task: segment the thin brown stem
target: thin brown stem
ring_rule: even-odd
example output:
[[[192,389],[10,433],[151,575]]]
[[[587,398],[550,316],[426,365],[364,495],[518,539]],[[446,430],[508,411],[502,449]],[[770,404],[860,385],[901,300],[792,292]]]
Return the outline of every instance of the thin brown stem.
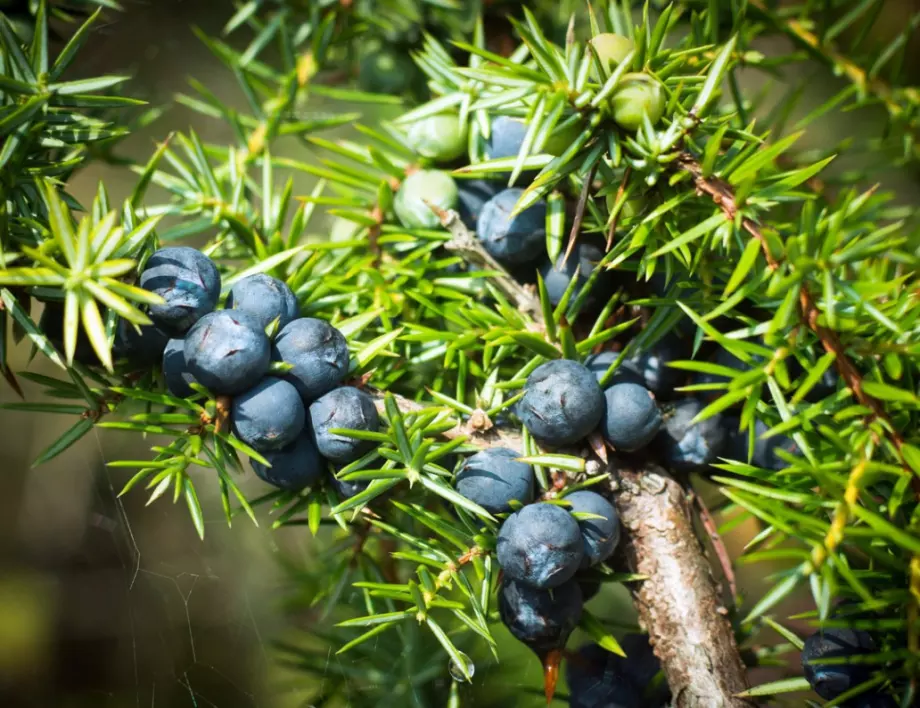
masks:
[[[597,162],[591,168],[586,178],[577,204],[572,226],[570,232],[567,246],[562,262],[563,266],[570,256],[576,243],[584,218],[587,202],[590,195],[592,186],[597,168]]]
[[[697,509],[700,520],[713,546],[731,594],[732,604],[738,594],[736,580],[730,556],[710,510],[702,498],[698,493],[691,491],[688,496]]]
[[[452,238],[443,245],[446,249],[459,253],[467,262],[497,273],[489,279],[519,310],[531,316],[536,324],[543,325],[542,309],[538,298],[509,274],[507,270],[492,257],[473,233],[466,228],[456,211],[452,210],[444,210],[426,202],[431,209],[437,214],[442,224],[450,233]]]

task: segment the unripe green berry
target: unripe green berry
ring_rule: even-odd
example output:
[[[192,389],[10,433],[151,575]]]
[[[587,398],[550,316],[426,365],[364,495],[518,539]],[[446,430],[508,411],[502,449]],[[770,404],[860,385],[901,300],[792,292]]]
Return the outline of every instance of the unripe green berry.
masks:
[[[416,78],[417,70],[415,65],[407,55],[384,49],[380,49],[369,52],[360,61],[359,85],[363,90],[392,95],[402,94],[409,90]]]
[[[397,192],[394,201],[394,210],[400,222],[407,228],[436,228],[441,224],[437,214],[431,210],[426,202],[443,210],[456,209],[458,201],[458,190],[455,182],[447,173],[435,170],[419,170],[405,179]]]
[[[468,132],[466,126],[461,126],[458,116],[445,114],[427,117],[411,124],[407,131],[407,138],[411,147],[421,156],[439,162],[448,162],[459,158],[466,152]]]
[[[659,81],[650,75],[643,73],[630,73],[623,76],[617,86],[611,99],[611,107],[614,119],[619,126],[630,131],[637,131],[644,121],[644,116],[647,116],[653,125],[663,116],[665,105],[665,94]]]
[[[639,197],[633,197],[626,200],[619,212],[620,218],[632,218],[636,216],[641,212],[644,205],[643,200]],[[617,192],[611,192],[606,197],[606,203],[609,212],[612,212],[616,203],[617,196]]]
[[[349,241],[355,239],[362,227],[358,224],[342,217],[336,217],[332,222],[330,233],[330,241],[337,242]]]
[[[550,155],[559,156],[563,154],[577,139],[583,130],[583,126],[577,123],[567,126],[557,125],[553,132],[549,135],[543,146],[543,152]]]
[[[613,68],[620,64],[635,47],[634,43],[630,38],[613,33],[602,33],[592,38],[590,42],[598,58],[608,74],[612,72]]]

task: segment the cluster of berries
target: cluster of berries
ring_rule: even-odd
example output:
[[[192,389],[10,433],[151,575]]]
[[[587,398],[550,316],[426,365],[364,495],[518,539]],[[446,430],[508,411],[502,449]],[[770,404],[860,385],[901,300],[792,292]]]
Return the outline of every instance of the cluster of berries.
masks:
[[[541,273],[552,301],[558,304],[578,266],[579,286],[586,282],[604,254],[599,244],[583,239],[568,258],[561,256],[554,262],[547,257],[545,247],[546,202],[540,200],[518,214],[511,213],[523,194],[522,185],[533,180],[537,173],[528,170],[521,174],[515,187],[510,187],[501,179],[455,179],[447,173],[436,169],[420,169],[409,175],[398,189],[393,208],[400,222],[407,228],[437,228],[439,221],[431,206],[444,210],[456,209],[466,226],[475,232],[487,251],[523,282],[533,282],[536,271]],[[611,119],[624,130],[635,132],[647,121],[653,125],[662,117],[665,106],[664,90],[656,78],[643,73],[627,73],[620,77],[607,107]],[[456,114],[437,114],[408,125],[406,143],[424,160],[445,168],[456,167],[467,150],[469,137]],[[531,128],[525,117],[502,115],[493,119],[482,152],[489,161],[518,157]],[[604,75],[596,77],[601,82],[634,50],[633,41],[618,35],[603,33],[590,42],[604,69]],[[575,140],[583,129],[576,115],[558,123],[540,147],[543,154],[561,155]],[[600,279],[611,283],[611,274],[605,272]],[[592,300],[599,301],[602,287]]]
[[[565,444],[586,436],[598,423],[613,448],[629,453],[652,444],[665,467],[681,473],[706,472],[719,457],[748,460],[749,433],[740,433],[738,416],[729,410],[697,423],[692,422],[708,403],[705,393],[677,397],[675,390],[684,384],[720,384],[727,380],[714,374],[699,374],[690,379],[682,372],[667,365],[672,361],[691,357],[690,337],[672,332],[648,350],[621,361],[609,388],[604,392],[605,402],[586,384],[563,395],[578,401],[580,430],[572,423],[560,439],[538,434],[543,422],[533,415],[524,421],[537,437],[550,444]],[[594,284],[584,301],[583,311],[599,310],[621,284],[632,292],[637,285],[598,265],[604,257],[604,245],[587,234],[581,234],[572,252],[551,261],[545,249],[547,206],[541,199],[516,215],[512,211],[525,191],[519,186],[510,187],[500,179],[456,179],[439,169],[421,169],[406,177],[395,198],[394,212],[406,228],[438,228],[438,218],[431,208],[456,209],[467,227],[474,230],[482,246],[520,282],[532,285],[540,273],[551,302],[558,305],[575,277],[578,290],[592,278]],[[608,105],[608,116],[624,130],[635,131],[647,122],[655,125],[665,110],[664,90],[653,76],[627,73],[620,77]],[[438,114],[409,124],[405,141],[427,162],[446,168],[456,167],[465,153],[470,139],[456,115]],[[514,158],[521,152],[530,128],[526,118],[504,115],[493,118],[482,152],[489,160]],[[761,439],[768,426],[757,420],[750,463],[758,467],[776,470],[786,465],[782,453],[796,453],[794,441],[782,435]],[[590,42],[605,72],[596,79],[603,82],[636,49],[630,39],[614,34],[600,34]],[[560,122],[540,147],[543,153],[558,155],[569,147],[581,129],[576,118]],[[619,352],[605,351],[590,357],[584,364],[601,380],[619,357]],[[741,371],[750,366],[720,348],[715,363]],[[836,377],[831,370],[813,391],[813,396],[827,396],[836,389]],[[638,198],[627,201],[621,213],[634,217],[645,207]],[[523,172],[517,182],[525,185],[535,177],[535,172]],[[584,379],[567,364],[570,372],[559,380]],[[619,414],[596,416],[605,409]],[[611,208],[615,194],[606,198]],[[650,283],[654,291],[661,283]],[[529,414],[524,405],[522,419]]]
[[[148,308],[153,325],[137,330],[123,322],[115,348],[127,357],[149,361],[162,355],[162,371],[168,391],[181,399],[196,394],[192,384],[199,384],[215,395],[230,397],[230,419],[234,435],[269,461],[270,467],[253,460],[253,469],[259,477],[279,488],[295,491],[314,485],[324,477],[330,463],[343,466],[368,452],[374,443],[333,432],[340,429],[376,431],[380,422],[373,398],[357,388],[342,385],[349,371],[350,358],[346,338],[334,327],[320,319],[301,317],[298,300],[286,283],[262,273],[242,278],[231,287],[222,310],[217,308],[221,292],[221,278],[215,263],[206,255],[190,247],[166,247],[155,252],[146,263],[138,284],[163,298],[163,303]],[[344,496],[351,496],[361,488],[330,479]]]
[[[670,362],[688,358],[690,345],[686,338],[672,332],[646,351],[624,359],[619,363],[607,388],[601,392],[599,385],[620,355],[612,351],[605,351],[588,357],[583,365],[568,360],[556,360],[540,366],[529,377],[516,413],[539,442],[556,447],[576,443],[598,429],[613,450],[627,453],[648,450],[668,469],[680,473],[704,473],[721,457],[738,460],[748,460],[748,434],[739,432],[738,418],[730,412],[719,413],[699,422],[693,421],[708,403],[702,395],[692,395],[675,399],[676,389],[682,384],[684,376],[680,370],[667,366]],[[786,464],[779,451],[795,454],[798,448],[791,439],[782,435],[761,439],[768,426],[758,420],[755,427],[756,438],[751,461],[754,466],[778,471]],[[711,382],[711,374],[690,379],[692,383]]]
[[[536,501],[534,471],[512,449],[490,448],[467,458],[456,475],[456,490],[491,513],[507,515],[500,528],[497,543],[497,558],[504,574],[499,592],[499,614],[513,636],[533,650],[548,667],[558,660],[567,641],[581,619],[583,605],[598,589],[599,585],[583,573],[607,560],[618,546],[621,525],[616,510],[607,499],[592,490],[578,490],[551,501]],[[591,371],[574,361],[552,361],[537,368],[529,379],[518,413],[534,437],[547,444],[560,445],[575,443],[594,430],[605,415],[605,400],[621,407],[621,397],[628,403],[628,410],[613,409],[612,420],[629,419],[637,407],[641,409],[642,426],[610,422],[619,445],[630,439],[638,448],[657,433],[660,416],[646,389],[626,382],[606,399]],[[602,684],[616,684],[622,674],[594,661],[570,670],[587,674],[596,673]],[[650,405],[636,405],[630,395],[636,388]],[[578,689],[573,689],[573,705],[590,705],[587,697],[579,698]],[[629,686],[637,692],[636,707],[644,686]]]

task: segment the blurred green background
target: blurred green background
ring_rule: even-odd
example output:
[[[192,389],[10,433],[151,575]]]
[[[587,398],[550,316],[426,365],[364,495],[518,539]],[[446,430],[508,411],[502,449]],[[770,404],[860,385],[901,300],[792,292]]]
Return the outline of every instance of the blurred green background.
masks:
[[[149,453],[134,437],[101,432],[90,434],[68,452],[36,470],[29,465],[73,421],[55,416],[0,412],[3,447],[0,461],[0,706],[93,707],[282,707],[298,705],[315,689],[315,679],[280,673],[271,663],[271,638],[309,630],[316,618],[306,611],[282,612],[282,595],[288,588],[278,559],[308,559],[312,550],[309,534],[303,526],[276,532],[255,528],[243,518],[229,530],[222,518],[215,485],[199,485],[208,526],[206,541],[199,542],[184,507],[161,502],[144,508],[145,495],[134,492],[119,502],[115,496],[127,478],[123,471],[106,469],[106,459],[139,458]],[[220,0],[128,0],[125,11],[93,35],[76,70],[85,75],[126,71],[136,76],[128,92],[157,104],[167,104],[192,75],[230,105],[243,105],[232,77],[193,35],[191,25],[216,35],[232,11],[231,3]],[[228,127],[175,105],[157,121],[122,144],[121,151],[142,161],[171,130],[193,128],[209,142],[233,139]],[[117,204],[133,187],[132,174],[99,164],[79,173],[70,186],[76,197],[87,204],[101,179]],[[502,629],[503,646],[512,650],[501,669],[505,682],[537,690],[541,670],[531,656],[511,644]],[[832,142],[855,130],[878,130],[883,113],[869,110],[810,134]],[[625,592],[611,588],[592,602],[592,610],[627,625],[632,612]],[[739,585],[748,597],[757,597],[765,586],[766,565],[739,569]],[[896,33],[918,1],[888,2],[883,27]],[[917,201],[915,176],[894,171],[884,179],[906,201]],[[21,346],[10,358],[13,368],[53,372],[40,357],[29,363],[29,346]],[[837,85],[817,70],[813,93],[802,106],[818,105]],[[734,529],[728,541],[734,556],[756,530],[748,523]],[[281,145],[291,158],[309,159],[309,151],[293,138]],[[265,491],[264,484],[249,474],[240,486],[253,497]],[[809,598],[797,598],[780,609],[780,614],[808,609]],[[477,666],[477,683],[497,669],[485,663]],[[542,705],[542,697],[522,694],[518,705]],[[755,670],[754,681],[778,677],[775,671]],[[310,110],[352,110],[341,104],[324,107],[311,103]],[[761,77],[744,77],[749,90],[761,87]],[[1,388],[0,401],[13,400],[7,387]],[[301,181],[296,191],[303,194],[311,185]]]

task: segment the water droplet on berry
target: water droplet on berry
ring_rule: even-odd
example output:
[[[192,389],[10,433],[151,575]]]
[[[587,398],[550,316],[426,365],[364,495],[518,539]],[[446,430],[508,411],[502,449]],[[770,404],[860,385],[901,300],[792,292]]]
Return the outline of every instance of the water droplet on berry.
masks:
[[[451,676],[454,680],[459,682],[467,680],[463,670],[456,660],[452,658],[449,663],[448,669]],[[458,658],[463,661],[466,670],[466,674],[470,679],[474,676],[475,670],[475,665],[468,655],[458,651]]]

